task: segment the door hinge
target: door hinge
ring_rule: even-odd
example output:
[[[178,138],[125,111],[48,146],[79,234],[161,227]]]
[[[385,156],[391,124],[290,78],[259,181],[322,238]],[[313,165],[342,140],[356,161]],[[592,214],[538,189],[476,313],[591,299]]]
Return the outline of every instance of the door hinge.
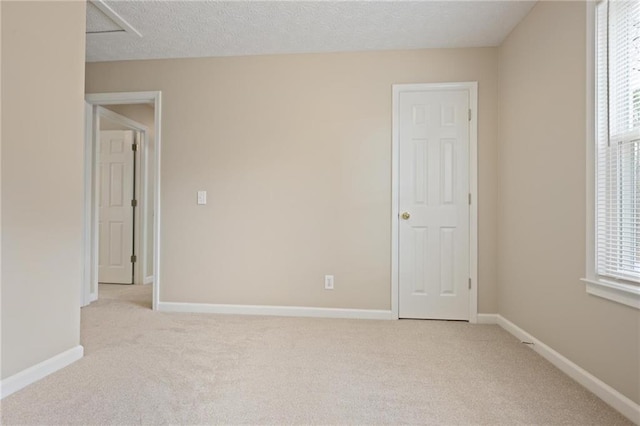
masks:
[[[137,151],[138,149],[138,145],[137,143],[133,143],[132,146],[132,151]]]
[[[132,200],[131,201],[131,206],[133,207],[137,207],[138,202],[136,202],[138,201],[134,199]]]
[[[472,280],[470,277],[468,283],[468,288],[471,289],[472,284]]]
[[[470,192],[468,195],[468,202],[470,206],[472,203],[472,196]]]
[[[470,108],[468,111],[468,120],[471,121],[472,117],[472,111]]]
[[[131,255],[131,258],[130,259],[131,263],[135,263],[137,260],[137,256],[135,255]]]

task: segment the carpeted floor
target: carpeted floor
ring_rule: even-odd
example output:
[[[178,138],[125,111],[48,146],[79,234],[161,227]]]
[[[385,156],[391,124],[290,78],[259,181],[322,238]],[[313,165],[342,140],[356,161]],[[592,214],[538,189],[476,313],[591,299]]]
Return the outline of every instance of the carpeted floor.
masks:
[[[626,425],[630,422],[497,326],[475,325],[460,322],[347,320],[164,313],[150,311],[151,286],[100,286],[100,300],[82,310],[82,343],[86,356],[76,363],[2,400],[1,424],[147,424],[489,424],[517,424]]]

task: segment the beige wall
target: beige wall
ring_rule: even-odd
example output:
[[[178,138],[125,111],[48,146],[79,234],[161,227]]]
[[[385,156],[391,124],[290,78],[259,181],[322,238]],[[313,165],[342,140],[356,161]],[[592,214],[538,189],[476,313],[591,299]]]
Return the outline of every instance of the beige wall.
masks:
[[[2,301],[2,377],[3,379],[79,344],[83,169],[83,108],[85,3],[81,2],[3,2],[2,7],[2,269],[1,285]]]
[[[390,310],[391,84],[479,80],[479,105],[480,312],[497,312],[495,280],[497,89],[497,48],[463,49],[137,61],[87,64],[87,92],[161,90],[163,104],[161,301],[283,305]],[[323,275],[335,274],[335,291],[323,290]],[[208,190],[207,206],[196,206],[196,190]]]
[[[587,295],[584,284],[578,280],[585,275],[586,183],[586,94],[586,7],[584,2],[539,2],[525,19],[512,33],[500,48],[500,149],[498,253],[499,265],[499,313],[636,402],[640,402],[640,311],[610,301]]]

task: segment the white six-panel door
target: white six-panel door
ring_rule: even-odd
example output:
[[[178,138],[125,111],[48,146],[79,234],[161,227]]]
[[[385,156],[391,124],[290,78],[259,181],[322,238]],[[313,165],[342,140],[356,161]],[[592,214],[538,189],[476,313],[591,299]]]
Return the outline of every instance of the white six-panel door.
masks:
[[[133,139],[133,131],[101,131],[99,145],[100,149],[98,166],[100,183],[99,188],[99,242],[98,281],[102,283],[108,283],[131,284],[133,268],[131,257],[133,250],[133,208],[131,204],[133,193],[133,165],[134,157],[132,149]]]
[[[399,96],[399,193],[398,255],[399,275],[399,318],[469,320],[469,254],[469,92],[465,90],[426,90],[401,92]]]

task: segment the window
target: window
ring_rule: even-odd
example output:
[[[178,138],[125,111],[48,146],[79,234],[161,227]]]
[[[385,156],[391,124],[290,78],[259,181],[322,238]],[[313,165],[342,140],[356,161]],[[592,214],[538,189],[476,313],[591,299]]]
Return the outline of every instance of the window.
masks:
[[[595,17],[595,191],[594,240],[595,250],[593,272],[587,281],[601,286],[589,292],[596,294],[603,291],[603,287],[628,293],[632,303],[626,303],[640,308],[640,233],[640,1],[611,1],[603,0],[596,4]]]

